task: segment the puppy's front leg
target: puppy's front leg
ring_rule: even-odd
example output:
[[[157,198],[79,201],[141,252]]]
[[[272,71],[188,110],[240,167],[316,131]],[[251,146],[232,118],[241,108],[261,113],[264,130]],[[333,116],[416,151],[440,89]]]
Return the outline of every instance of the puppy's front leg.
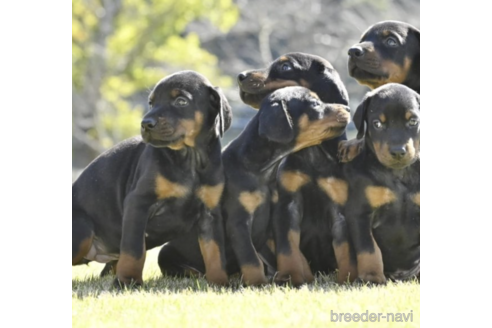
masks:
[[[151,205],[148,200],[148,197],[143,197],[132,193],[128,195],[124,205],[124,210],[122,232],[120,247],[120,254],[116,269],[116,275],[115,284],[117,287],[123,285],[133,285],[131,284],[141,285],[143,281],[142,276],[146,253],[145,244],[145,232],[148,216],[148,211]]]
[[[351,200],[362,198],[356,196],[348,201],[346,208],[346,217],[357,258],[357,265],[358,279],[366,282],[370,282],[378,284],[384,284],[386,280],[384,273],[384,268],[381,250],[378,246],[372,234],[372,221],[371,217],[372,209],[367,202],[363,203],[357,201],[353,202]]]
[[[260,285],[265,284],[268,282],[265,275],[263,263],[260,259],[256,251],[251,238],[251,230],[253,222],[253,217],[254,209],[250,206],[252,202],[245,202],[246,206],[245,208],[237,207],[233,210],[228,212],[227,227],[227,232],[235,254],[241,269],[243,280],[246,285]]]
[[[278,272],[276,278],[276,283],[283,283],[290,280],[293,285],[297,286],[315,281],[307,260],[300,250],[300,226],[302,218],[302,197],[300,193],[296,191],[286,190],[284,186],[278,186],[279,196],[278,203],[274,205],[273,218],[273,230],[274,230]]]
[[[357,262],[355,255],[352,241],[348,229],[347,223],[344,217],[340,214],[334,223],[332,228],[333,246],[337,262],[338,274],[337,282],[340,284],[347,282],[353,282],[357,276]]]
[[[219,205],[211,210],[207,209],[205,210],[199,223],[199,240],[200,250],[204,260],[206,273],[205,275],[208,282],[219,285],[228,285],[228,279],[225,267],[226,263],[225,256],[225,247],[223,223]]]

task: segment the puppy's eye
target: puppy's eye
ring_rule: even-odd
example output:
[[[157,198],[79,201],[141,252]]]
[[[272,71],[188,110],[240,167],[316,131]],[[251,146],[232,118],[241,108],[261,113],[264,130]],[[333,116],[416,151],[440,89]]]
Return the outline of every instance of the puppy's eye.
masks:
[[[388,37],[385,42],[386,42],[386,44],[390,47],[397,47],[398,45],[398,41],[393,37]]]
[[[149,101],[148,103],[149,107],[152,107],[152,101]]]
[[[189,103],[188,99],[187,99],[183,97],[179,97],[175,99],[174,104],[175,106],[180,107],[184,107],[188,105]]]
[[[376,120],[373,121],[373,126],[378,130],[382,129],[383,125],[381,122],[382,121]]]
[[[413,118],[409,120],[408,125],[412,127],[414,127],[418,125],[419,124],[419,120],[417,118]]]
[[[289,63],[283,63],[280,68],[281,68],[281,71],[291,71],[293,68],[291,64]]]

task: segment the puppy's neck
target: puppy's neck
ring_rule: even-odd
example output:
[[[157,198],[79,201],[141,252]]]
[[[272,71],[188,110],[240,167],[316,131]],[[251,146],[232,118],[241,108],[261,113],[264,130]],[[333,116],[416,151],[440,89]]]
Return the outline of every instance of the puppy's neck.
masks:
[[[224,152],[224,164],[227,165],[237,161],[237,165],[240,165],[252,173],[258,173],[271,172],[272,167],[277,167],[281,160],[293,151],[294,145],[294,141],[288,144],[283,144],[271,141],[268,139],[259,135],[259,120],[257,114],[250,122],[238,138],[231,143]]]
[[[186,146],[178,150],[174,150],[167,148],[170,151],[176,162],[186,163],[187,165],[191,165],[195,170],[200,171],[206,170],[212,162],[211,159],[216,158],[220,159],[221,145],[220,141],[216,136],[211,138],[197,138],[194,147]]]

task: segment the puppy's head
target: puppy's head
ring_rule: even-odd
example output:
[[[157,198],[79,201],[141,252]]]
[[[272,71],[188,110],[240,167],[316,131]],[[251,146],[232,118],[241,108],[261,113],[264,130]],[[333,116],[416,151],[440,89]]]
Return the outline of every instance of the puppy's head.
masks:
[[[329,104],[322,102],[316,94],[309,90],[303,87],[286,87],[276,91],[263,100],[259,114],[259,135],[273,142],[289,145],[291,145],[294,151],[321,143],[322,141],[340,136],[344,131],[350,120],[350,110],[347,106],[339,104]]]
[[[366,144],[372,152],[374,152],[380,163],[389,168],[396,169],[402,169],[416,162],[420,157],[420,95],[406,86],[400,84],[390,83],[374,90],[368,93],[357,109],[353,119],[358,132],[357,138],[360,139],[365,136]]]
[[[351,47],[348,52],[349,57],[348,62],[348,67],[350,76],[356,79],[360,84],[365,85],[373,89],[387,83],[401,83],[406,85],[419,84],[420,78],[420,31],[414,27],[406,23],[395,21],[383,21],[372,26],[363,34],[359,43]]]
[[[330,103],[348,104],[348,95],[344,86],[337,72],[328,61],[318,56],[302,53],[290,53],[282,56],[275,60],[268,68],[245,71],[238,75],[238,83],[240,91],[240,96],[243,102],[257,109],[259,108],[263,99],[272,92],[278,89],[290,86],[302,86],[311,90],[318,94],[322,101]]]
[[[141,132],[143,140],[155,147],[167,147],[177,150],[186,146],[195,147],[197,142],[205,137],[221,137],[231,124],[232,116],[231,109],[227,100],[220,89],[213,87],[205,77],[193,71],[182,71],[169,76],[157,83],[149,96],[149,110],[141,122]]]

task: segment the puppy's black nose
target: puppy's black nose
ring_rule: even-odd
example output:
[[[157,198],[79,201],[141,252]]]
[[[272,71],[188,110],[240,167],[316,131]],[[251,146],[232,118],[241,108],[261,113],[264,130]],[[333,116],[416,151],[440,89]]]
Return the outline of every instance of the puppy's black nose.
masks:
[[[157,125],[157,121],[153,118],[149,117],[148,118],[144,118],[141,123],[141,127],[146,130],[151,130]]]
[[[390,147],[390,153],[392,157],[396,159],[400,159],[404,157],[407,151],[405,146],[393,146],[395,147]]]
[[[362,48],[358,46],[353,46],[355,47],[350,48],[348,52],[348,55],[351,57],[359,57],[363,56],[364,52]]]
[[[238,81],[240,82],[244,81],[247,77],[247,75],[243,72],[244,73],[240,73],[238,76]]]

